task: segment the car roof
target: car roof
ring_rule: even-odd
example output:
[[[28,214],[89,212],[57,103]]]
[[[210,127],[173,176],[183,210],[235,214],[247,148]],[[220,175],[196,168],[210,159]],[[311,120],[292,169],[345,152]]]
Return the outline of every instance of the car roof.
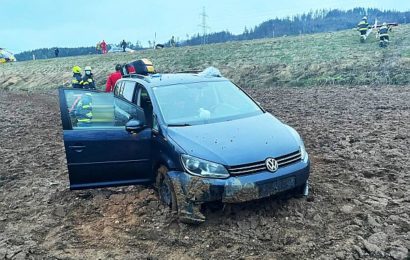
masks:
[[[122,80],[127,80],[138,81],[138,79],[142,80],[146,82],[144,85],[148,87],[155,87],[172,85],[193,83],[202,82],[228,81],[229,80],[223,77],[211,76],[202,76],[198,74],[188,73],[177,73],[175,74],[153,74],[146,76],[135,74],[128,75],[123,77]]]

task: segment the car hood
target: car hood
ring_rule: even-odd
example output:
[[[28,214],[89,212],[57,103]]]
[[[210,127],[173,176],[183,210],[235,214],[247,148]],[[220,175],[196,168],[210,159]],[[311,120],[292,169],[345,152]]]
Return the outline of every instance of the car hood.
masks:
[[[298,150],[300,145],[298,138],[293,135],[290,128],[268,113],[265,113],[260,115],[246,118],[209,124],[188,126],[184,127],[168,127],[168,136],[188,154],[203,159],[229,166],[238,165],[262,161],[269,157],[276,157],[294,152]]]

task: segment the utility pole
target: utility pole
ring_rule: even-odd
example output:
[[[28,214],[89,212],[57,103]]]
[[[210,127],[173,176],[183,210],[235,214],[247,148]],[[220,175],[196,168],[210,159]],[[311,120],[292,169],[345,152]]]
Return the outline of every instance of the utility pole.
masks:
[[[205,7],[203,7],[203,10],[201,14],[200,14],[202,21],[200,25],[198,26],[202,29],[203,35],[202,44],[206,44],[206,40],[207,30],[209,27],[208,25],[207,27],[207,21],[208,15],[206,13]]]
[[[275,36],[275,27],[273,23],[272,28],[272,38],[276,37]]]

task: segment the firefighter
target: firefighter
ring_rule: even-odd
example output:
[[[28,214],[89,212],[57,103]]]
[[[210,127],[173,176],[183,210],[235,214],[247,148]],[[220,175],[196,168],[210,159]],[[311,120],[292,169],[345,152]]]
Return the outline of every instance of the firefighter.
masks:
[[[387,24],[388,23],[384,22],[381,27],[380,27],[378,31],[380,42],[380,46],[383,47],[385,43],[388,43],[389,41],[389,37],[388,32],[392,30],[391,29]]]
[[[83,82],[82,84],[84,89],[96,89],[95,84],[95,80],[94,82],[92,71],[90,66],[86,66],[84,70],[85,72],[84,76],[82,80]]]
[[[72,85],[73,88],[83,88],[83,82],[81,72],[81,68],[78,66],[74,66],[72,69],[73,72]]]
[[[358,22],[357,29],[359,30],[361,37],[366,37],[367,32],[369,28],[369,23],[367,22],[367,18],[365,15],[359,23]]]
[[[91,125],[91,121],[93,116],[92,107],[92,97],[91,93],[86,93],[84,94],[83,94],[78,102],[75,107],[74,114],[77,120],[77,126],[80,127],[86,127]]]
[[[98,42],[96,45],[96,53],[99,54],[100,54],[101,50],[101,42]]]

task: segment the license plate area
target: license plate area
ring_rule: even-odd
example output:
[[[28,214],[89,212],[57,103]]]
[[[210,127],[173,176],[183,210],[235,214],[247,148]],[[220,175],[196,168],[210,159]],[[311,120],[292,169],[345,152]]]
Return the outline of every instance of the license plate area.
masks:
[[[296,178],[294,177],[291,177],[287,178],[272,182],[263,184],[259,186],[259,191],[261,199],[263,197],[265,197],[270,196],[284,191],[289,190],[294,188],[296,184]]]

